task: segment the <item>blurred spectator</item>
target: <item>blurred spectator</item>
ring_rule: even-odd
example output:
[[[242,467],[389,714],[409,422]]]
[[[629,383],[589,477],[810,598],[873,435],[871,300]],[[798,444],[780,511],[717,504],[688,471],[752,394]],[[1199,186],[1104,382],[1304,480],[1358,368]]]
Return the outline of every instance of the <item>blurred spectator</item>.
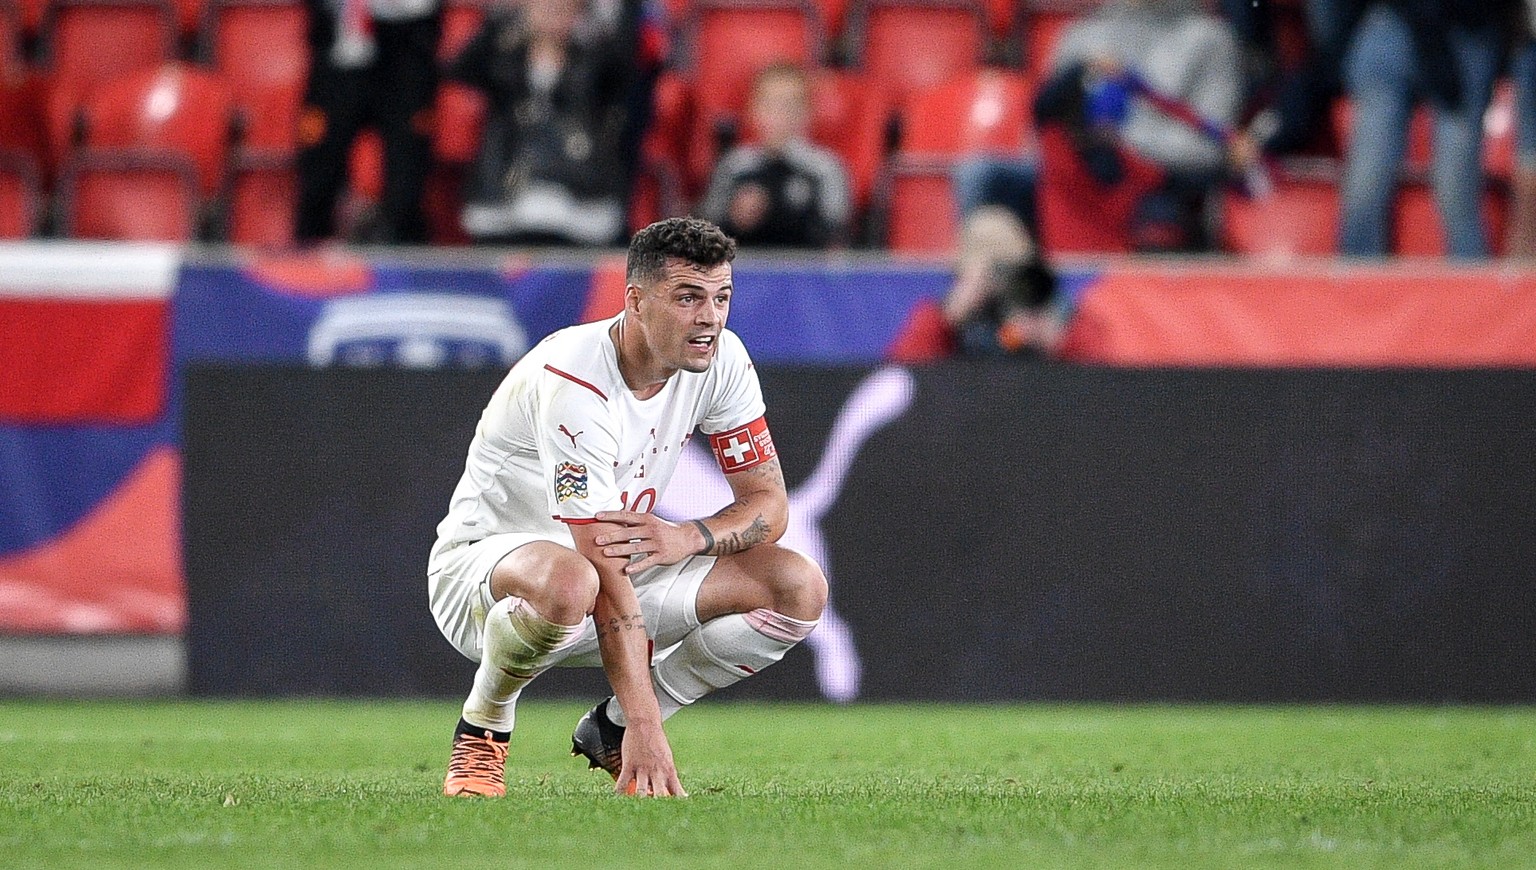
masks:
[[[1315,150],[1331,155],[1338,152],[1328,117],[1333,100],[1342,92],[1341,69],[1350,34],[1367,0],[1306,0],[1304,8],[1306,25],[1306,51],[1298,69],[1286,70],[1279,59],[1272,18],[1273,3],[1256,4],[1248,0],[1221,0],[1222,14],[1232,23],[1248,55],[1250,85],[1260,85],[1258,106],[1264,109],[1252,125],[1261,132],[1263,150],[1277,156]]]
[[[1036,187],[1039,175],[1039,154],[1032,151],[1011,157],[991,154],[963,157],[956,161],[952,170],[952,182],[958,213],[965,217],[986,206],[996,206],[1008,209],[1032,232],[1038,232],[1038,219],[1036,209]]]
[[[1465,258],[1487,257],[1489,246],[1481,210],[1483,188],[1482,151],[1483,118],[1490,99],[1502,44],[1502,27],[1511,8],[1509,0],[1378,0],[1369,4],[1351,38],[1344,64],[1345,86],[1354,108],[1341,193],[1340,253],[1356,256],[1384,256],[1390,251],[1392,215],[1412,112],[1421,97],[1431,105],[1434,121],[1432,166],[1430,176],[1451,256]]]
[[[587,12],[576,32],[577,39],[592,42],[605,42],[624,54],[626,63],[631,67],[624,100],[624,126],[620,136],[619,150],[625,164],[627,189],[632,183],[643,151],[642,142],[651,123],[654,91],[657,80],[665,68],[671,51],[670,28],[666,6],[662,0],[588,0]]]
[[[717,223],[743,245],[818,248],[846,242],[851,208],[850,188],[847,169],[837,154],[809,142],[812,114],[810,84],[804,70],[791,64],[773,64],[761,71],[754,80],[748,107],[748,122],[757,142],[733,147],[719,159],[698,212],[700,216]]]
[[[1508,252],[1510,256],[1526,258],[1536,257],[1536,0],[1525,0],[1511,67],[1511,74],[1515,91],[1516,159],[1513,174]]]
[[[922,363],[956,356],[981,357],[1054,357],[1062,347],[1068,306],[1053,271],[1016,212],[999,205],[980,206],[965,218],[960,230],[958,258],[953,282],[942,303],[926,299],[914,306],[901,332],[887,350],[889,360],[903,363]]]
[[[438,82],[436,52],[441,29],[441,9],[438,0],[306,0],[311,64],[299,128],[297,241],[307,244],[335,234],[335,207],[339,194],[347,186],[350,151],[358,134],[368,125],[377,126],[384,145],[384,181],[376,218],[359,240],[386,243],[423,243],[428,232],[420,200],[431,161],[431,113]]]
[[[584,26],[581,0],[523,0],[520,16],[515,10],[495,12],[449,67],[448,76],[485,92],[489,102],[483,142],[472,171],[462,218],[464,230],[479,243],[601,246],[619,243],[624,235],[629,160],[624,151],[624,139],[634,133],[627,112],[636,69],[633,41],[616,29]]]
[[[1052,356],[1060,344],[1063,330],[1064,311],[1054,274],[1022,222],[1011,210],[997,206],[983,206],[967,216],[961,228],[956,278],[943,303],[943,317],[953,335],[953,347],[965,356],[1029,355]]]
[[[1231,161],[1250,156],[1246,141],[1233,133],[1244,91],[1239,48],[1229,24],[1203,12],[1199,0],[1112,0],[1095,13],[1071,25],[1063,35],[1035,106],[1037,122],[1064,130],[1072,152],[1095,182],[1094,188],[1073,192],[1084,197],[1124,198],[1134,244],[1141,250],[1204,250],[1210,247],[1206,199],[1227,176]],[[1032,202],[1037,185],[1037,162],[1029,154],[1014,160],[983,158],[962,162],[955,177],[958,204],[964,214],[985,203],[1012,208],[1029,226],[1036,226]]]

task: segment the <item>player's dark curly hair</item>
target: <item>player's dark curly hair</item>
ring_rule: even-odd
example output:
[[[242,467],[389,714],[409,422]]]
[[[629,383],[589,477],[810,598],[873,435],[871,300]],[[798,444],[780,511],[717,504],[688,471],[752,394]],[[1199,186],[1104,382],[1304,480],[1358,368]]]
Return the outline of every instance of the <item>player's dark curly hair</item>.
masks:
[[[712,267],[732,261],[736,253],[736,242],[714,223],[693,217],[674,217],[655,222],[636,233],[630,244],[627,257],[626,280],[632,283],[652,283],[664,277],[666,263],[669,258],[676,258],[703,267]]]

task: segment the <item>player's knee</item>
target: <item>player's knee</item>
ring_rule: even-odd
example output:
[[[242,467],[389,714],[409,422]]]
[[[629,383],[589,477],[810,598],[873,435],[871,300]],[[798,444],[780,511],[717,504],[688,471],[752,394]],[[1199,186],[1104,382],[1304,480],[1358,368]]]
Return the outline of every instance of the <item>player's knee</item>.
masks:
[[[595,603],[599,586],[599,580],[596,568],[585,558],[573,552],[569,558],[562,558],[547,576],[546,587],[547,606],[552,610],[545,618],[564,624],[574,624],[590,613]]]
[[[771,583],[775,610],[793,618],[805,620],[819,619],[826,605],[828,594],[828,585],[824,573],[814,561],[799,552],[784,548],[779,548],[775,569],[771,574]]]
[[[497,571],[517,572],[517,584],[511,594],[519,594],[545,619],[556,623],[570,625],[581,621],[592,609],[598,590],[598,575],[592,563],[574,551],[560,546],[550,545],[518,551],[516,561],[510,559],[497,567]]]

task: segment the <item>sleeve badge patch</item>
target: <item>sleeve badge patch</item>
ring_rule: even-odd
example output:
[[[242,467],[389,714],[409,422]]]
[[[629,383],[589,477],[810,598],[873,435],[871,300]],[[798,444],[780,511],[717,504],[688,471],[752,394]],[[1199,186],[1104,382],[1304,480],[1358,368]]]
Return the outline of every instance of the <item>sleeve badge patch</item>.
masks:
[[[558,503],[563,503],[569,500],[586,498],[588,494],[588,472],[587,465],[569,462],[561,462],[556,467],[554,480],[555,484],[555,492]]]

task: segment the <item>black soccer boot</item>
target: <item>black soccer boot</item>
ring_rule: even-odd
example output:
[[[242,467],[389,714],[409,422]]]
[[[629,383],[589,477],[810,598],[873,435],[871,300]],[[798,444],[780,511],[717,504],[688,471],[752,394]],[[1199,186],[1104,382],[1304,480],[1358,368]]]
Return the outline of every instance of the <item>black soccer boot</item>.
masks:
[[[621,750],[625,729],[615,724],[607,717],[607,706],[612,697],[596,705],[579,720],[572,735],[572,756],[585,756],[589,761],[589,769],[601,768],[617,780],[621,770]]]

